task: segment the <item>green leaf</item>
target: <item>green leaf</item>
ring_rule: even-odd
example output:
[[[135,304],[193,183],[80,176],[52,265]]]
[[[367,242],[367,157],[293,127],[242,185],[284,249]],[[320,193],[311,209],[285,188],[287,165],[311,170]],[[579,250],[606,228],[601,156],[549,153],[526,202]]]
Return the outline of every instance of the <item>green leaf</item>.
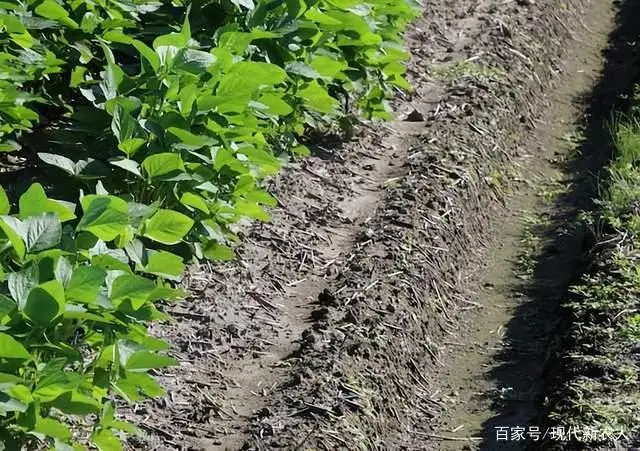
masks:
[[[101,404],[95,399],[87,395],[76,390],[72,390],[62,394],[53,401],[51,404],[65,414],[74,415],[79,415],[84,416],[97,413],[100,411]]]
[[[238,155],[239,154],[245,155],[251,163],[255,164],[265,175],[275,175],[279,170],[281,166],[280,161],[271,153],[261,149],[251,146],[245,146],[237,150]]]
[[[10,216],[2,216],[0,219],[0,228],[9,240],[20,260],[23,259],[26,253],[26,248],[23,240],[19,232],[23,226],[20,220]]]
[[[135,311],[148,301],[156,286],[154,282],[143,277],[127,274],[119,277],[114,280],[111,287],[111,298],[116,306],[126,301],[130,302]]]
[[[70,429],[64,424],[50,417],[46,418],[41,418],[41,417],[37,419],[35,427],[32,431],[37,433],[42,434],[48,437],[55,438],[59,439],[66,442],[71,439],[72,435]]]
[[[234,65],[227,75],[224,76],[219,85],[216,95],[220,96],[231,95],[237,97],[250,95],[254,92],[261,86],[272,86],[284,82],[287,78],[286,72],[281,68],[272,64],[260,62],[243,61]]]
[[[53,446],[55,451],[84,451],[84,448],[77,444],[71,445],[68,444],[56,438],[54,440]]]
[[[83,84],[85,80],[85,75],[87,72],[87,68],[82,66],[77,66],[72,70],[70,80],[69,87],[76,88]]]
[[[236,200],[235,209],[238,214],[244,216],[266,222],[270,220],[271,216],[261,207],[257,203],[240,200]]]
[[[64,257],[59,257],[57,261],[55,266],[54,273],[56,280],[60,281],[66,288],[72,276],[73,269],[71,265],[68,260]]]
[[[38,183],[34,183],[29,188],[19,199],[19,215],[21,219],[25,219],[29,217],[51,212],[56,214],[62,222],[73,220],[76,216],[73,211],[66,206],[57,201],[47,198],[44,188]]]
[[[133,401],[145,399],[141,394],[142,393],[150,397],[162,396],[165,393],[161,386],[150,376],[143,372],[138,372],[126,371],[125,377],[121,377],[114,385],[127,398]]]
[[[103,269],[91,266],[80,266],[75,269],[67,286],[65,294],[68,300],[90,304],[95,302],[100,289],[104,283],[106,277],[106,273]]]
[[[11,396],[20,401],[26,404],[31,404],[34,400],[33,396],[29,387],[21,383],[12,387],[8,392]]]
[[[314,80],[298,91],[298,95],[305,101],[305,106],[312,110],[313,110],[326,114],[334,114],[339,106],[339,102],[328,94],[327,90]]]
[[[194,225],[194,221],[190,218],[183,214],[172,210],[161,209],[145,222],[144,231],[144,236],[161,243],[166,244],[175,244],[179,243]]]
[[[151,369],[161,368],[175,365],[177,361],[171,357],[147,351],[139,351],[129,357],[126,362],[125,368],[130,371],[141,371],[145,372]]]
[[[54,0],[44,0],[40,5],[35,8],[35,12],[39,15],[48,19],[58,21],[72,28],[79,28],[79,25],[73,20],[69,16],[68,12]]]
[[[152,49],[142,42],[137,40],[133,40],[132,45],[138,50],[141,55],[149,64],[152,68],[155,73],[158,73],[161,65],[160,59],[156,53]]]
[[[185,172],[184,164],[179,154],[173,153],[159,153],[148,156],[143,162],[142,166],[145,172],[150,179],[173,176],[179,173]]]
[[[109,100],[117,97],[119,88],[125,78],[125,74],[121,67],[117,65],[112,51],[105,43],[101,41],[100,44],[104,52],[107,65],[104,74],[103,78],[100,84],[100,87],[106,99]]]
[[[100,254],[92,256],[91,260],[91,264],[100,268],[104,269],[108,271],[113,270],[118,270],[126,272],[132,271],[127,261],[122,260],[127,260],[126,255],[121,249],[117,249],[121,254],[110,253],[104,254]]]
[[[304,15],[305,18],[309,20],[317,23],[322,25],[337,26],[342,26],[342,22],[321,11],[317,7],[313,7],[307,11]]]
[[[265,105],[268,109],[267,110],[268,113],[279,116],[286,116],[293,112],[293,108],[279,96],[275,94],[268,93],[263,95],[258,99],[258,103]]]
[[[348,69],[348,65],[344,62],[325,55],[317,55],[312,58],[310,65],[312,68],[324,78],[331,80],[336,78],[342,72]]]
[[[37,216],[33,216],[28,218],[22,222],[18,232],[24,241],[27,252],[37,252],[51,248],[59,244],[61,240],[62,228],[60,220],[55,213],[47,213]]]
[[[83,307],[79,305],[71,304],[66,304],[63,314],[64,319],[77,319],[85,321],[91,321],[99,323],[108,324],[112,324],[114,320],[101,315],[89,312]]]
[[[219,49],[224,49],[236,54],[240,55],[244,53],[249,45],[256,39],[274,38],[280,36],[276,33],[259,29],[255,29],[250,32],[228,31],[221,34],[219,40],[218,45]]]
[[[146,265],[147,259],[147,252],[144,245],[139,239],[134,239],[126,244],[125,248],[124,248],[130,260],[138,265],[142,266]]]
[[[163,47],[173,47],[177,49],[182,48],[187,46],[189,38],[183,34],[179,33],[169,33],[169,34],[158,36],[153,42],[153,48],[157,51]]]
[[[307,78],[314,79],[322,78],[321,74],[307,64],[297,61],[289,63],[285,66],[286,72],[302,76]]]
[[[229,94],[222,96],[204,95],[197,98],[196,103],[199,112],[204,112],[215,111],[222,114],[230,114],[232,113],[239,114],[245,111],[251,102],[248,99],[251,95],[253,91],[244,95],[236,96]]]
[[[206,202],[204,198],[194,193],[188,192],[184,192],[180,199],[181,203],[191,210],[196,209],[206,214],[210,213]]]
[[[147,141],[142,138],[129,138],[131,139],[126,139],[122,141],[118,144],[118,149],[128,155],[126,156],[132,157]]]
[[[76,162],[64,156],[50,153],[37,153],[38,157],[43,161],[48,164],[55,166],[76,177],[84,179],[91,179],[100,178],[105,176],[105,166],[99,161],[89,157],[87,160],[80,160]]]
[[[159,286],[154,289],[150,299],[152,301],[164,300],[165,301],[184,299],[186,295],[185,291],[164,286]]]
[[[74,161],[69,158],[62,155],[47,153],[38,153],[39,158],[46,163],[57,167],[74,176],[76,172],[76,166]]]
[[[70,45],[79,52],[80,56],[79,60],[81,64],[86,64],[94,58],[90,48],[85,44],[81,42],[76,42]]]
[[[128,202],[128,209],[129,215],[131,219],[131,223],[133,227],[138,228],[143,221],[151,217],[157,210],[157,204],[147,205],[134,202]]]
[[[196,135],[186,130],[175,127],[171,127],[166,130],[180,140],[180,144],[177,145],[176,148],[191,150],[196,150],[206,146],[211,146],[216,144],[216,140],[206,135]]]
[[[125,170],[138,176],[142,177],[139,164],[134,160],[126,158],[118,158],[116,159],[112,159],[108,161],[113,165],[119,167]]]
[[[36,386],[33,395],[41,402],[48,402],[53,400],[62,394],[78,387],[82,382],[82,377],[76,373],[71,371],[64,371],[67,361],[66,357],[59,357],[48,360],[45,366],[40,369]]]
[[[24,314],[34,322],[37,326],[45,326],[49,324],[62,313],[65,305],[64,288],[62,284],[57,280],[53,280],[39,285],[31,289],[28,295],[26,303],[23,310]]]
[[[92,33],[97,27],[100,22],[99,17],[95,14],[89,11],[84,14],[80,25],[82,30],[86,33]]]
[[[91,435],[91,439],[100,451],[122,451],[122,444],[120,440],[114,435],[114,433],[107,429],[101,429]]]
[[[203,252],[206,257],[211,260],[222,261],[230,261],[236,258],[235,252],[227,246],[222,245],[218,243],[214,240],[210,240],[205,246]]]
[[[303,0],[286,0],[288,14],[291,19],[296,19],[302,15],[306,10],[307,6]]]
[[[159,276],[164,278],[178,281],[182,278],[185,268],[182,258],[174,254],[164,251],[156,251],[150,250],[148,253],[148,262],[145,268],[144,267],[145,272]]]
[[[0,142],[0,152],[11,152],[22,149],[21,148],[21,146],[16,142],[12,140],[6,140],[2,142]]]
[[[29,360],[31,359],[31,355],[29,353],[22,344],[17,341],[11,336],[5,333],[0,333],[0,358],[8,359]]]
[[[180,99],[178,103],[179,108],[181,114],[185,119],[190,117],[193,111],[198,96],[201,92],[197,85],[191,84],[182,88],[179,93]]]
[[[155,73],[157,73],[160,67],[160,59],[156,53],[152,49],[142,42],[132,38],[119,30],[110,30],[103,35],[103,38],[108,41],[132,45],[149,64]]]
[[[0,294],[0,320],[1,320],[14,311],[17,307],[16,302],[7,296]]]
[[[129,423],[115,419],[115,410],[113,406],[113,403],[108,401],[104,405],[102,411],[102,417],[101,415],[100,423],[103,427],[108,428],[120,430],[126,432],[130,434],[134,434],[138,432],[138,430],[136,427]]]
[[[5,417],[7,412],[26,412],[28,406],[23,402],[14,398],[3,392],[0,392],[0,414]]]
[[[123,142],[135,137],[134,135],[138,128],[138,123],[128,111],[119,103],[117,103],[114,108],[111,125],[111,129],[113,133],[118,140],[119,143]]]
[[[292,148],[291,151],[294,155],[301,157],[307,157],[312,154],[310,150],[307,146],[303,145],[299,145]]]
[[[82,205],[85,211],[78,225],[76,230],[90,232],[100,239],[106,241],[111,241],[125,231],[126,227],[129,223],[128,207],[127,202],[114,196],[102,195],[91,195],[82,199]]]
[[[173,70],[181,70],[198,75],[204,72],[212,65],[216,62],[216,57],[210,53],[198,50],[186,48],[181,48],[176,54],[173,60]]]
[[[0,186],[0,215],[6,215],[10,213],[10,203],[8,199],[7,195],[4,189]]]
[[[238,7],[243,7],[249,10],[253,10],[255,7],[253,0],[232,0],[230,1]]]
[[[8,274],[7,279],[9,292],[21,310],[23,309],[26,303],[28,295],[32,288],[39,284],[39,266],[34,264],[18,272],[15,272]]]

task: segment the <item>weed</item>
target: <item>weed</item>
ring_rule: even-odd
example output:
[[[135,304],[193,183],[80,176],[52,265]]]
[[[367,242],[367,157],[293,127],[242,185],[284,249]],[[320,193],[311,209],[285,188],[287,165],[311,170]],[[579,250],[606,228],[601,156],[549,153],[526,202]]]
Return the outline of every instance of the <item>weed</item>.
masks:
[[[570,191],[572,184],[560,181],[555,181],[547,183],[537,186],[537,194],[545,203],[550,203],[556,200],[562,196],[567,194]]]
[[[581,282],[572,288],[572,299],[567,305],[573,319],[573,324],[568,334],[571,348],[565,351],[566,363],[564,370],[569,376],[559,392],[550,416],[553,421],[586,429],[622,431],[618,438],[601,437],[595,441],[603,445],[610,445],[619,439],[628,444],[640,437],[640,391],[639,386],[640,368],[636,354],[640,344],[640,218],[640,110],[635,105],[628,116],[619,116],[612,124],[616,147],[614,156],[608,168],[608,178],[601,182],[598,210],[582,217],[599,243],[592,272],[583,276]]]
[[[432,71],[434,75],[446,80],[453,81],[463,78],[475,78],[490,81],[500,81],[506,79],[506,74],[501,68],[493,68],[475,61],[467,60],[459,61],[452,64],[442,67],[433,68]]]
[[[516,261],[516,272],[519,277],[525,279],[531,278],[534,273],[537,259],[542,251],[541,231],[550,225],[550,220],[549,215],[541,214],[532,216],[524,216],[525,228],[520,240],[521,246],[521,251],[518,255]]]
[[[563,135],[562,139],[566,144],[569,151],[568,155],[565,157],[568,158],[577,157],[579,149],[581,148],[585,141],[585,137],[584,132],[580,131],[573,131],[564,135]]]

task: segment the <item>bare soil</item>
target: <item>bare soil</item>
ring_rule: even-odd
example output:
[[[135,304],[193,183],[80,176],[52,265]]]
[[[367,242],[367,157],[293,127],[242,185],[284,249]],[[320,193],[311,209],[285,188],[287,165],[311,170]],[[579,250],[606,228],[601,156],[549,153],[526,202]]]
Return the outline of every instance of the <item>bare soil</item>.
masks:
[[[387,125],[361,124],[353,139],[336,139],[317,144],[312,157],[291,165],[271,183],[279,204],[270,223],[246,227],[237,262],[193,268],[185,284],[192,297],[165,308],[178,321],[157,326],[154,332],[170,341],[180,365],[158,375],[169,394],[161,399],[135,406],[125,413],[144,427],[146,435],[131,443],[131,449],[166,450],[302,449],[456,449],[488,445],[488,433],[496,425],[523,425],[535,415],[539,382],[555,320],[556,298],[566,287],[581,241],[566,222],[580,205],[542,202],[539,194],[575,182],[573,169],[554,164],[571,154],[567,140],[584,114],[584,105],[573,101],[597,79],[613,18],[614,0],[552,0],[425,0],[423,16],[405,36],[413,57],[408,68],[415,92],[394,102],[399,120]],[[534,293],[524,291],[513,260],[521,260],[526,218],[546,218],[570,238],[554,251],[557,258],[533,278],[540,281],[546,270],[550,283]]]

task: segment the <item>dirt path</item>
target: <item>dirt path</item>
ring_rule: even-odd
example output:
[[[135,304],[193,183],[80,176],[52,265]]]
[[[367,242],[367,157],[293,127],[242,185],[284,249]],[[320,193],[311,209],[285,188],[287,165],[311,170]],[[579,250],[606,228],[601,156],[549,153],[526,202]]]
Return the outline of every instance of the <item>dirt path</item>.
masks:
[[[572,280],[580,271],[583,234],[576,221],[581,210],[589,208],[591,198],[595,193],[591,171],[597,171],[606,157],[602,149],[589,149],[584,145],[584,128],[590,121],[589,115],[606,113],[589,111],[590,94],[600,81],[606,62],[603,52],[607,47],[610,33],[615,29],[616,7],[610,2],[596,2],[573,37],[582,44],[564,62],[559,84],[549,97],[549,110],[537,123],[537,129],[516,164],[521,181],[506,198],[506,206],[499,228],[499,240],[487,250],[487,265],[480,273],[475,301],[482,307],[463,321],[469,330],[449,341],[443,353],[448,356],[443,367],[433,373],[432,391],[446,394],[440,400],[447,405],[434,428],[432,449],[450,450],[467,449],[525,449],[532,440],[515,440],[510,436],[514,428],[521,428],[526,437],[537,429],[544,432],[544,426],[536,423],[541,393],[545,383],[544,375],[560,322],[560,304]],[[590,150],[602,155],[589,155]]]
[[[192,298],[166,308],[180,322],[157,326],[154,332],[170,341],[180,365],[159,375],[168,396],[126,411],[148,434],[131,444],[131,449],[166,450],[301,449],[461,449],[467,436],[485,436],[494,425],[520,425],[533,414],[537,369],[544,363],[547,333],[555,322],[542,317],[553,312],[555,295],[568,281],[557,276],[577,255],[578,238],[563,240],[552,263],[540,265],[552,279],[543,290],[525,290],[514,275],[513,261],[519,258],[525,270],[537,257],[519,252],[535,242],[521,243],[526,218],[558,224],[574,213],[563,204],[540,202],[564,186],[571,175],[550,162],[569,154],[570,137],[583,109],[572,101],[594,81],[611,23],[613,1],[569,0],[563,7],[554,0],[425,0],[423,16],[406,36],[413,58],[408,68],[415,93],[394,103],[399,120],[386,126],[360,126],[353,140],[329,140],[316,146],[313,157],[289,167],[271,183],[279,203],[270,222],[239,231],[244,241],[238,262],[192,269],[187,282]],[[496,391],[502,390],[503,405],[492,405]],[[542,280],[544,270],[528,280]]]
[[[341,217],[341,223],[326,224],[324,220],[310,222],[302,233],[308,236],[324,236],[328,237],[312,246],[300,244],[303,250],[299,255],[284,254],[299,264],[295,273],[297,278],[283,286],[283,293],[269,301],[276,306],[279,323],[286,329],[286,334],[275,334],[268,339],[268,345],[258,355],[246,354],[241,358],[233,360],[226,376],[235,383],[227,392],[223,408],[232,410],[236,415],[240,424],[248,424],[256,414],[260,416],[268,413],[267,401],[271,391],[287,381],[287,370],[303,342],[313,346],[314,337],[305,332],[314,318],[318,318],[325,314],[322,305],[323,292],[327,289],[326,277],[338,266],[344,263],[345,249],[350,249],[360,232],[366,232],[366,223],[379,205],[383,197],[385,184],[393,182],[394,178],[401,174],[401,169],[393,161],[403,161],[417,141],[413,135],[417,128],[413,122],[397,122],[385,127],[366,130],[367,137],[362,137],[363,141],[346,144],[339,154],[356,153],[367,144],[373,153],[365,153],[350,161],[342,161],[343,167],[350,175],[341,181],[347,184],[339,196],[326,198]],[[322,193],[313,193],[312,200],[298,198],[292,205],[280,205],[281,209],[292,215],[312,208],[315,201],[322,200]],[[246,439],[241,429],[238,433],[226,435],[217,445],[222,449],[239,449]],[[332,184],[333,175],[321,165],[319,169],[313,169],[305,162],[302,166],[306,176],[317,178],[323,183]],[[288,272],[273,275],[279,278],[290,277]],[[282,199],[288,199],[291,194],[287,193]],[[332,158],[342,158],[338,154]]]

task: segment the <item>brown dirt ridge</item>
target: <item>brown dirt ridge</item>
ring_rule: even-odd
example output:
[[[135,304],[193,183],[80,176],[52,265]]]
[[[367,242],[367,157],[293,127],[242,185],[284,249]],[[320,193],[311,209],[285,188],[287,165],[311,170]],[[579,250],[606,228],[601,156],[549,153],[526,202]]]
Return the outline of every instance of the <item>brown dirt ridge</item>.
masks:
[[[162,450],[305,449],[437,449],[441,444],[438,427],[445,423],[451,395],[438,377],[452,360],[451,343],[471,344],[467,332],[483,305],[478,301],[479,273],[491,256],[492,243],[501,239],[506,217],[505,194],[519,187],[518,180],[530,177],[527,147],[550,110],[551,94],[568,76],[562,59],[585,44],[580,37],[587,19],[612,8],[614,1],[566,0],[507,1],[501,0],[424,0],[424,13],[405,36],[412,55],[409,73],[415,92],[394,102],[399,119],[388,125],[361,124],[352,139],[327,140],[314,146],[313,157],[291,165],[270,184],[279,204],[270,223],[245,226],[238,260],[224,265],[208,265],[192,269],[185,283],[192,297],[165,309],[179,321],[156,326],[154,332],[170,341],[180,365],[158,375],[169,395],[126,411],[147,433],[130,444],[132,449]],[[450,449],[461,449],[474,443],[452,441]]]

